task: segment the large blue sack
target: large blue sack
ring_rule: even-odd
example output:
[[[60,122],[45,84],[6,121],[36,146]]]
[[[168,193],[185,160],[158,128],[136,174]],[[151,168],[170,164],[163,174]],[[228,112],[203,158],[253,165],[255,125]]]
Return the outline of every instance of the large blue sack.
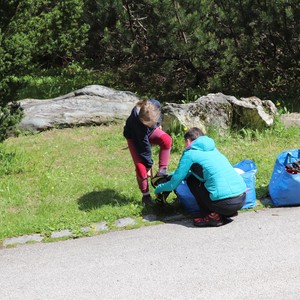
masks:
[[[272,201],[275,206],[293,206],[300,205],[300,173],[295,172],[294,174],[290,173],[285,169],[287,165],[300,160],[300,149],[294,149],[281,152],[278,156],[275,163],[272,175],[270,180],[269,187],[269,191]]]
[[[257,167],[254,162],[254,161],[246,159],[238,163],[233,166],[235,169],[239,169],[243,171],[244,172],[240,174],[244,180],[244,183],[245,181],[247,187],[245,204],[242,208],[242,209],[246,209],[255,207],[256,205],[256,196],[255,181],[256,177]]]
[[[192,215],[198,215],[200,211],[200,209],[197,202],[195,198],[191,192],[185,180],[176,188],[175,192],[181,204],[186,212]]]

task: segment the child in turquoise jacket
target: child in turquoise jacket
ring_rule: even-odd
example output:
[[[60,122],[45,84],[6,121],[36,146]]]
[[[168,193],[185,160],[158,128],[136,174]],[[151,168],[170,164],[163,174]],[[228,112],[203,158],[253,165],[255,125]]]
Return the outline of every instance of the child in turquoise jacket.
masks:
[[[243,179],[234,169],[228,160],[215,146],[214,140],[207,136],[198,128],[194,127],[187,131],[184,136],[186,147],[181,157],[180,161],[176,170],[168,182],[158,185],[155,190],[155,194],[174,190],[185,178],[190,189],[197,201],[201,212],[201,216],[194,219],[194,225],[199,227],[208,226],[218,226],[223,225],[227,217],[235,215],[239,209],[241,209],[245,201],[247,188]]]

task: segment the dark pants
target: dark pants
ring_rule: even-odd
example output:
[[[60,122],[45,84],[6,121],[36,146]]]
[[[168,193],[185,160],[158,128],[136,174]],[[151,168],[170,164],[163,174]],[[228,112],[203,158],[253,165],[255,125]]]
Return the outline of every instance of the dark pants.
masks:
[[[212,212],[215,212],[228,217],[233,216],[237,211],[243,207],[246,197],[246,192],[238,196],[221,200],[213,201],[210,198],[209,193],[202,182],[198,180],[195,176],[192,175],[187,178],[187,184],[190,190],[196,199],[200,209],[201,216],[205,216]]]

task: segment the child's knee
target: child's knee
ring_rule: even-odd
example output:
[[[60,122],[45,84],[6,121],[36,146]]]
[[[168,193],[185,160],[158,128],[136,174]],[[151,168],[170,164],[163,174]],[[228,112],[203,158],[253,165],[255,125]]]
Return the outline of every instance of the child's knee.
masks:
[[[162,134],[160,138],[161,138],[161,147],[163,147],[165,149],[171,149],[172,145],[172,140],[171,136],[166,133]]]

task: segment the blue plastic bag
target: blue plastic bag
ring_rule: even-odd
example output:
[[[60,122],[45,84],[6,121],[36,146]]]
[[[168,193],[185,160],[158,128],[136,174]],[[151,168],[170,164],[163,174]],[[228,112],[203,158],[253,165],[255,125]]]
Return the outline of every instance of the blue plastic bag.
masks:
[[[296,174],[292,174],[286,171],[286,165],[293,162],[294,162],[300,159],[300,149],[295,149],[293,150],[288,150],[280,153],[277,158],[274,167],[270,181],[269,186],[269,191],[272,201],[275,206],[293,206],[300,205],[300,173]]]
[[[176,188],[175,192],[179,200],[183,207],[186,212],[192,215],[196,215],[199,214],[200,210],[200,209],[197,202],[195,198],[191,192],[185,180]]]
[[[255,181],[256,177],[257,167],[253,161],[247,159],[240,162],[233,166],[234,168],[239,169],[243,171],[244,172],[240,174],[244,180],[246,184],[247,188],[246,197],[245,203],[242,209],[246,209],[255,207],[256,205],[256,198]]]

